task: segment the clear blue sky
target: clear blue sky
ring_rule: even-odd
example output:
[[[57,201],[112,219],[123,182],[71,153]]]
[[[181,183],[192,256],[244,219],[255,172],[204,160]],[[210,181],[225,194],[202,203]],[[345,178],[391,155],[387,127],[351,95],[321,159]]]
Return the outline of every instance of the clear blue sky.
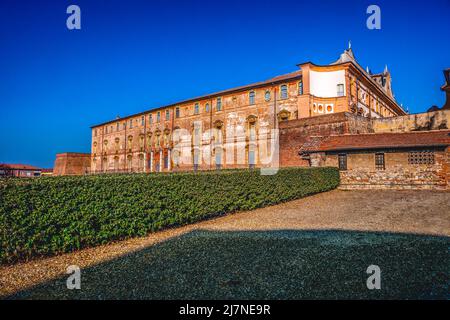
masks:
[[[393,88],[397,99],[414,113],[424,111],[432,105],[443,106],[445,98],[439,89],[444,81],[442,69],[450,67],[450,0],[433,0],[408,3],[404,1],[263,1],[210,1],[64,0],[45,1],[1,0],[0,7],[0,162],[23,163],[52,168],[56,152],[90,152],[90,126],[113,118],[117,115],[123,116],[195,96],[250,83],[295,70],[297,63],[308,61],[324,64],[334,61],[346,47],[350,38],[356,57],[364,68],[367,64],[375,72],[382,71],[386,63],[393,74]],[[79,5],[82,12],[82,30],[71,31],[66,28],[66,7],[71,4]],[[381,6],[382,30],[366,29],[366,9],[371,3]]]

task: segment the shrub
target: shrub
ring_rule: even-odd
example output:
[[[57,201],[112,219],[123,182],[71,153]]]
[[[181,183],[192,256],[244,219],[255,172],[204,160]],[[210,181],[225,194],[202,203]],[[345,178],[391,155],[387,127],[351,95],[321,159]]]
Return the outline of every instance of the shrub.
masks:
[[[331,190],[339,185],[339,174],[335,168],[286,168],[271,176],[262,176],[258,170],[234,170],[218,172],[155,174],[110,175],[71,177],[49,177],[33,179],[14,179],[5,183],[0,189],[0,263],[8,263],[35,257],[62,253],[135,236],[142,236],[154,231],[171,226],[187,224],[207,218],[240,210],[249,210],[299,198],[316,193]]]

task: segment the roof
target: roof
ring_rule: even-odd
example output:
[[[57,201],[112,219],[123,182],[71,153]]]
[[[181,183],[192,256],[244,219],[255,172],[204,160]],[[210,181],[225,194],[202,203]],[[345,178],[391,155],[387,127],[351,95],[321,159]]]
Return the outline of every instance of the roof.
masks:
[[[10,164],[2,163],[0,166],[1,169],[7,169],[24,170],[40,170],[42,169],[34,166],[21,164]]]
[[[307,153],[331,151],[358,150],[396,148],[429,147],[445,147],[450,146],[450,130],[438,130],[436,131],[413,132],[399,133],[379,133],[348,135],[339,135],[324,137],[310,137],[304,145],[300,148],[299,153]]]
[[[281,75],[262,81],[242,86],[236,87],[230,89],[224,90],[201,96],[199,96],[171,104],[149,109],[145,111],[124,117],[118,118],[105,122],[96,125],[90,126],[93,128],[107,124],[116,122],[121,120],[128,119],[132,117],[139,116],[151,112],[174,106],[205,99],[218,97],[225,94],[247,90],[251,88],[257,88],[268,84],[281,82],[298,78],[300,78],[302,74],[302,70],[298,70],[293,72],[286,74]]]

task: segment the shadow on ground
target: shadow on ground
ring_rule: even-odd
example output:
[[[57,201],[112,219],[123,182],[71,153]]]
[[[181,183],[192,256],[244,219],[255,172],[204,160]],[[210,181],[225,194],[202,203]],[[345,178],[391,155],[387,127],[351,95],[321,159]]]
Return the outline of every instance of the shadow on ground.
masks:
[[[271,231],[241,231],[237,232],[197,230],[167,241],[98,265],[83,269],[81,273],[81,290],[67,290],[65,276],[8,297],[14,299],[214,299],[410,299],[448,299],[449,251],[450,238],[418,235],[333,230],[309,231],[289,230]],[[368,290],[366,286],[366,268],[373,264],[381,267],[381,290]]]

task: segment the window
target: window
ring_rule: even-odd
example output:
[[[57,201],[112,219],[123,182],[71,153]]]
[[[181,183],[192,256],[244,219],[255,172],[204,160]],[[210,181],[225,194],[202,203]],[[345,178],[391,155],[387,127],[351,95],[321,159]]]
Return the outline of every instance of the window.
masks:
[[[120,123],[117,123],[116,126],[116,131],[119,131],[120,129]]]
[[[339,170],[343,171],[347,170],[347,154],[339,154],[338,156],[338,160]]]
[[[153,122],[153,118],[151,113],[149,116],[149,123],[152,124]]]
[[[126,128],[127,123],[125,121],[123,124],[123,130],[127,129]]]
[[[133,122],[131,118],[129,122],[130,124],[129,126],[131,130],[133,127]]]
[[[251,169],[255,168],[256,163],[255,152],[254,146],[251,146],[248,152],[248,160],[249,168]]]
[[[280,95],[281,99],[287,99],[288,97],[288,89],[287,85],[281,85],[280,90]]]
[[[145,116],[142,116],[141,119],[141,125],[144,126],[145,124]]]
[[[108,134],[108,127],[106,125],[105,129],[105,133]]]
[[[249,94],[249,103],[250,105],[254,105],[255,103],[255,93],[254,91],[250,91]]]
[[[208,113],[210,109],[209,107],[209,103],[206,103],[205,108],[205,112],[207,112]]]
[[[269,90],[267,90],[266,89],[265,94],[264,98],[265,96],[265,101],[270,101],[271,97],[271,94]]]
[[[375,156],[375,166],[377,170],[385,170],[385,154],[383,153],[376,153]]]
[[[408,157],[408,164],[414,164],[412,165],[421,164],[433,164],[435,163],[435,159],[434,152],[432,151],[417,151],[413,152],[409,152]]]
[[[97,129],[95,129],[94,132],[94,136],[97,137]]]
[[[301,79],[298,84],[298,93],[299,95],[303,95],[303,82]]]
[[[178,118],[180,117],[180,108],[178,107],[176,107],[175,112],[175,117]]]
[[[168,169],[169,162],[169,158],[168,155],[165,155],[164,158],[164,169]]]
[[[219,170],[222,168],[222,150],[221,148],[217,148],[215,151],[215,157],[216,169]]]
[[[199,114],[199,104],[197,103],[195,103],[194,108],[194,114]]]
[[[337,96],[339,97],[344,96],[344,85],[342,84],[338,84],[337,87]]]
[[[165,115],[165,120],[168,121],[170,120],[170,111],[168,110],[166,110]]]
[[[222,101],[221,97],[218,97],[216,103],[216,107],[217,111],[221,111],[222,109]]]
[[[161,116],[159,110],[157,113],[157,123],[161,122],[160,121]]]

